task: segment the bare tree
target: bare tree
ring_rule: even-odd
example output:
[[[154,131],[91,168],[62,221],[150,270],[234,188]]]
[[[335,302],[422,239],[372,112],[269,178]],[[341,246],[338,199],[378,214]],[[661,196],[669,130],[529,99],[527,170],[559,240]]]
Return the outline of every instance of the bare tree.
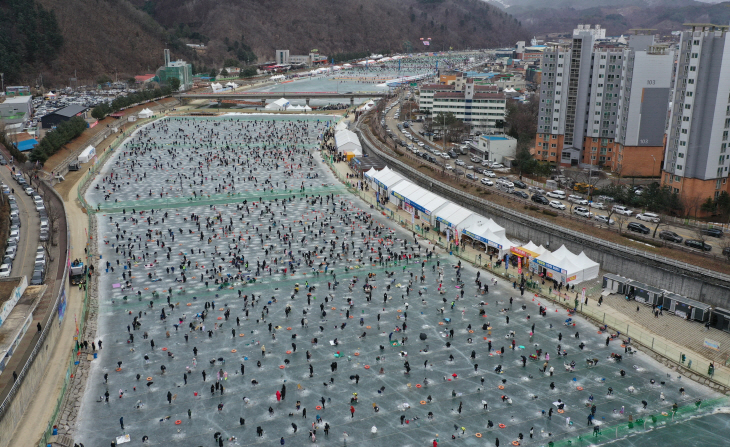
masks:
[[[627,216],[623,214],[616,214],[616,218],[615,220],[618,226],[619,234],[622,234],[624,226],[629,222],[629,216]]]
[[[720,244],[720,248],[722,249],[721,254],[725,257],[728,262],[730,262],[730,239],[723,239]]]

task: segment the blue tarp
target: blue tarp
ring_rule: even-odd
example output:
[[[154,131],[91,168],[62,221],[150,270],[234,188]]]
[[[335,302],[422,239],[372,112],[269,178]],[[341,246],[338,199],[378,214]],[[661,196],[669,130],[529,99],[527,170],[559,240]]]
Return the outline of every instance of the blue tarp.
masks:
[[[38,146],[38,141],[34,139],[28,139],[30,140],[25,140],[18,143],[17,142],[17,147],[20,152],[32,150],[37,144]]]

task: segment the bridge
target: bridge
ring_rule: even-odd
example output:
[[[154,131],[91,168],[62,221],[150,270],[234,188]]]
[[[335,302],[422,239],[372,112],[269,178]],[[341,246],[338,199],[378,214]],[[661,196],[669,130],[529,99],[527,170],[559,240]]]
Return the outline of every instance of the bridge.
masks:
[[[267,100],[275,100],[280,98],[291,99],[304,99],[308,106],[311,99],[349,99],[352,106],[356,98],[366,99],[387,97],[390,93],[381,91],[333,92],[289,92],[285,91],[281,92],[242,92],[222,91],[220,92],[191,93],[176,95],[177,99],[184,103],[186,101],[204,99],[215,101],[229,100],[252,101],[260,101],[262,106],[265,106]]]

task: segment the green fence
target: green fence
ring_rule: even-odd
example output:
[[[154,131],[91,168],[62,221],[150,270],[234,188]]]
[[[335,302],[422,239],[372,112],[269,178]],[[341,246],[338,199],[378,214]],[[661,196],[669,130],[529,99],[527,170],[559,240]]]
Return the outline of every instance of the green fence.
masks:
[[[679,423],[700,415],[710,414],[722,406],[727,406],[730,402],[730,398],[724,397],[693,403],[681,406],[675,410],[669,405],[661,412],[630,421],[608,426],[603,425],[599,426],[597,432],[592,428],[588,429],[585,434],[555,442],[549,442],[547,447],[588,446],[603,443],[630,435],[637,434],[666,426],[672,423]]]

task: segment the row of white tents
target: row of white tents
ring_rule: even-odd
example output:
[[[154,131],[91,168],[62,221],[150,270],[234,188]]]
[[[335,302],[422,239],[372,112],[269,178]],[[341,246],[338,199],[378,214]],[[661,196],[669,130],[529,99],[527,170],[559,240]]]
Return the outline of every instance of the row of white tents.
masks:
[[[506,230],[491,219],[471,211],[414,184],[387,167],[379,171],[372,169],[364,173],[365,178],[376,192],[376,196],[381,203],[385,202],[384,197],[412,215],[413,224],[417,217],[422,225],[430,225],[456,244],[464,244],[464,237],[483,244],[486,252],[493,252],[501,260],[513,255],[523,258],[522,266],[536,273],[565,284],[574,284],[594,278],[598,276],[599,264],[591,260],[582,252],[576,256],[564,246],[554,252],[548,250],[531,242],[524,245],[511,241],[506,235]]]
[[[311,107],[304,105],[305,106],[297,105],[291,105],[290,101],[285,98],[281,98],[266,105],[265,108],[266,110],[279,111],[303,111],[308,112],[312,110]]]
[[[347,130],[346,126],[345,126],[336,131],[334,137],[337,150],[339,154],[351,154],[358,157],[363,156],[362,147],[358,137],[354,132]]]

